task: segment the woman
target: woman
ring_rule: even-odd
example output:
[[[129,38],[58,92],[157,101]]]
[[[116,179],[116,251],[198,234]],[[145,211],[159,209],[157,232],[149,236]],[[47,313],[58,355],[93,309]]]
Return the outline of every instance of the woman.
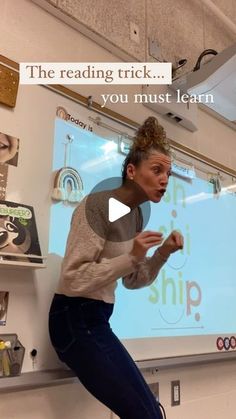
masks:
[[[161,200],[166,190],[171,169],[171,161],[169,148],[164,131],[155,118],[149,117],[138,130],[131,149],[124,162],[122,175],[123,183],[121,187],[112,191],[100,192],[82,201],[73,214],[58,290],[51,305],[49,320],[49,328],[52,343],[60,359],[70,367],[89,391],[122,419],[162,419],[159,406],[131,357],[110,328],[109,319],[113,311],[115,286],[119,277],[123,277],[123,284],[128,288],[134,289],[150,285],[155,279],[159,271],[171,253],[183,248],[183,238],[180,233],[173,231],[163,243],[162,233],[152,231],[140,232],[142,228],[142,217],[138,205],[147,200],[157,203]],[[107,221],[107,203],[110,196],[117,198],[132,209],[128,215],[113,223]],[[159,245],[152,257],[145,257],[149,248]],[[133,238],[127,240],[127,229],[129,234],[133,232]]]

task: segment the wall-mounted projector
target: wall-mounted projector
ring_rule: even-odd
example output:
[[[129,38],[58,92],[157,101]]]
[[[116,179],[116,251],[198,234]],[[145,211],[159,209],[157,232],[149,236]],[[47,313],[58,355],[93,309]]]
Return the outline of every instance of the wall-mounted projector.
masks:
[[[230,121],[236,121],[236,43],[218,54],[210,61],[201,65],[200,69],[199,69],[174,80],[171,86],[171,88],[177,91],[179,90],[183,93],[187,93],[190,95],[197,95],[201,100],[199,101],[221,115]],[[205,96],[206,100],[204,102],[201,95]]]
[[[174,124],[179,125],[193,132],[197,130],[198,113],[197,104],[189,102],[189,98],[186,94],[182,96],[179,91],[175,92],[166,85],[148,85],[142,87],[142,94],[135,95],[135,102],[140,103],[156,112],[164,117]]]

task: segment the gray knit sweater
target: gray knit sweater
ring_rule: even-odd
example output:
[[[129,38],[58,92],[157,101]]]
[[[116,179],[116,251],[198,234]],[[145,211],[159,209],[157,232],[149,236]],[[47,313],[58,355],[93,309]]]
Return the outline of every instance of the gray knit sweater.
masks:
[[[140,262],[137,261],[135,257],[130,254],[133,246],[133,237],[127,240],[127,229],[133,229],[133,236],[134,238],[135,232],[141,231],[140,224],[140,212],[138,208],[134,209],[126,216],[113,223],[109,223],[107,219],[107,192],[100,192],[96,194],[94,209],[94,219],[99,225],[99,230],[104,229],[104,234],[100,235],[95,232],[88,223],[86,205],[87,197],[83,199],[79,205],[75,210],[72,217],[71,226],[67,242],[66,252],[62,264],[61,274],[57,291],[57,293],[69,296],[79,296],[101,300],[110,303],[114,303],[115,299],[115,289],[117,285],[117,280],[122,277],[123,285],[130,289],[135,289],[150,285],[155,279],[161,268],[165,262],[156,249],[152,257],[146,257]],[[109,237],[116,238],[116,240],[109,240]]]

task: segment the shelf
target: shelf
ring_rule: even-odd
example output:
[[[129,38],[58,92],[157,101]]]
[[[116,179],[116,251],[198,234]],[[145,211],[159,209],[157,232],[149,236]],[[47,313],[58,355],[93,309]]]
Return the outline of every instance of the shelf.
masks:
[[[16,267],[28,268],[37,269],[46,268],[46,264],[42,263],[38,263],[24,262],[8,260],[1,260],[0,258],[0,267],[3,266],[7,268]]]
[[[36,371],[23,373],[19,376],[11,377],[0,377],[0,392],[4,392],[21,391],[27,390],[35,388],[51,386],[73,383],[79,381],[72,371],[68,370],[47,370],[43,371]]]
[[[2,252],[0,250],[0,266],[2,265],[5,267],[20,267],[36,269],[46,268],[46,264],[41,262],[46,259],[46,256],[41,256],[33,254],[16,253]],[[29,262],[25,260],[20,260],[21,259],[26,259],[28,258],[36,259],[40,260],[40,263],[30,262]],[[18,260],[5,259],[3,258],[8,256],[12,257],[15,259],[19,258],[19,260]]]

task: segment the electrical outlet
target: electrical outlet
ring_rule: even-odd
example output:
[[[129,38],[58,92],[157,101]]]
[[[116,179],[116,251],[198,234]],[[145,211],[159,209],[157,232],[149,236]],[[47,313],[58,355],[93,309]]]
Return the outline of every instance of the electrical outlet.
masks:
[[[133,22],[130,22],[130,39],[138,44],[140,43],[140,33],[138,25]]]
[[[158,399],[159,401],[159,383],[157,382],[153,383],[149,383],[149,387],[150,389],[154,395],[157,401]]]
[[[171,405],[174,406],[180,405],[180,381],[178,380],[174,380],[176,381],[171,381]]]

